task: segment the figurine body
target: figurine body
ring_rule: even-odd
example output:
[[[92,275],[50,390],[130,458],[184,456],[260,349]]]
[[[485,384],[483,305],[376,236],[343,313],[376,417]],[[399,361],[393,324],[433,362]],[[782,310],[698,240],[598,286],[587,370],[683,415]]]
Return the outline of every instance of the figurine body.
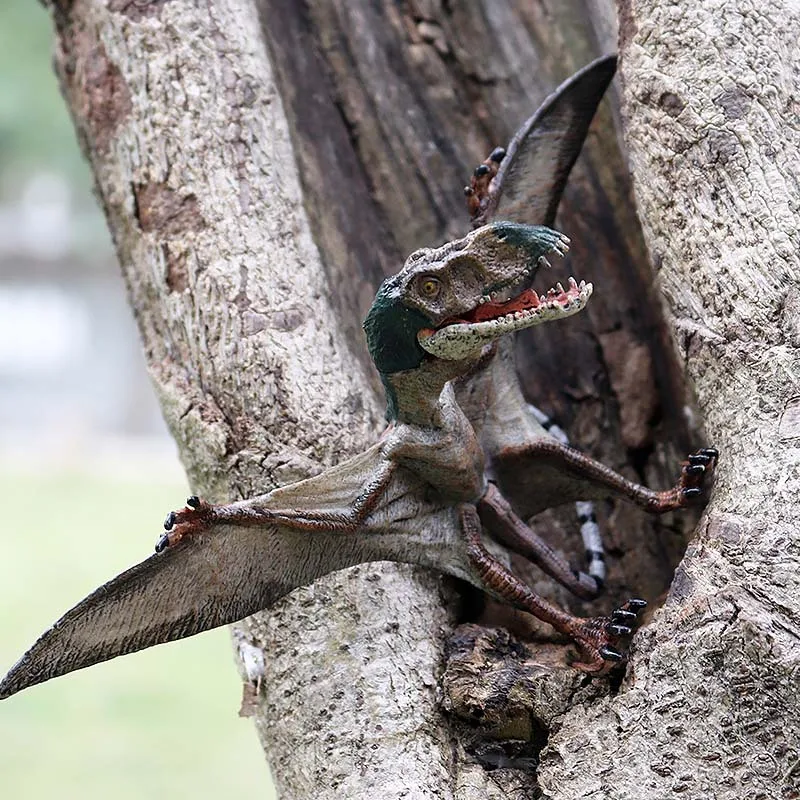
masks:
[[[675,488],[657,493],[635,484],[550,436],[522,395],[507,345],[497,344],[516,330],[570,316],[585,307],[593,287],[570,279],[540,296],[530,288],[533,276],[548,255],[565,253],[567,238],[546,227],[504,218],[526,215],[549,223],[595,108],[614,70],[613,60],[604,58],[582,71],[552,96],[514,139],[507,155],[494,150],[486,170],[477,170],[468,198],[476,223],[485,223],[462,239],[412,254],[401,271],[384,282],[364,324],[369,348],[386,389],[389,427],[381,440],[361,454],[317,476],[235,504],[212,506],[192,496],[184,509],[169,514],[155,554],[95,591],[48,630],[0,683],[0,697],[84,666],[235,621],[271,605],[288,592],[334,570],[366,561],[392,560],[427,566],[458,577],[546,621],[577,644],[582,660],[572,666],[599,673],[624,656],[623,644],[645,602],[633,599],[607,617],[576,618],[536,595],[508,569],[510,550],[522,554],[581,597],[592,598],[602,587],[602,551],[598,543],[589,548],[589,571],[579,573],[532,532],[493,481],[512,462],[527,499],[525,515],[568,502],[616,494],[656,514],[680,507],[702,492],[703,478],[714,465],[716,452],[704,449],[690,457]],[[556,132],[539,143],[533,133]],[[511,202],[504,215],[504,191]]]

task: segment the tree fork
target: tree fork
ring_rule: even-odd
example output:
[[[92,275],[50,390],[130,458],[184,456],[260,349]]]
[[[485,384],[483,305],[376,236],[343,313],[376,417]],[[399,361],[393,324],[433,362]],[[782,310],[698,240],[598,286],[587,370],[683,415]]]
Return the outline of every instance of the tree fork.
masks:
[[[614,50],[612,12],[606,4],[550,2],[517,8],[494,2],[460,8],[416,5],[228,0],[201,8],[182,0],[146,4],[76,0],[51,4],[57,32],[57,69],[109,221],[156,387],[194,490],[215,501],[251,495],[299,478],[363,448],[380,430],[381,412],[358,338],[359,323],[380,274],[394,270],[407,251],[463,232],[468,227],[458,188],[493,145],[506,143],[515,128],[559,81],[600,53]],[[453,728],[437,709],[444,636],[454,620],[440,598],[440,579],[427,573],[377,565],[332,576],[240,626],[241,639],[266,649],[265,695],[257,702],[256,719],[283,798],[348,796],[529,797],[536,779],[517,770],[487,772],[453,742]],[[591,278],[608,289],[582,326],[524,342],[520,352],[526,388],[570,426],[575,442],[616,467],[633,460],[650,484],[670,485],[672,463],[695,442],[682,416],[684,401],[659,309],[652,301],[642,240],[626,188],[625,170],[606,110],[568,191],[559,224],[573,236],[576,261],[596,266]],[[610,570],[611,595],[625,590],[632,573],[647,584],[630,587],[654,597],[666,586],[681,550],[680,537],[615,507],[614,545],[624,555]],[[580,539],[570,522],[547,533],[559,545]],[[598,712],[611,700],[602,700],[565,716]],[[542,786],[555,773],[545,760]]]

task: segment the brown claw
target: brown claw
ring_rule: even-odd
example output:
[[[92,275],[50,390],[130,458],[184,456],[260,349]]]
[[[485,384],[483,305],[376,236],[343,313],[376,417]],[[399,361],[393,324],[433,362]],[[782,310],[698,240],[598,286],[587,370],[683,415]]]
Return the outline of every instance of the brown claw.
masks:
[[[505,155],[505,149],[498,147],[475,169],[471,177],[469,185],[464,188],[468,211],[473,222],[478,219],[487,206],[491,192],[490,189],[492,181],[497,174],[501,162]]]

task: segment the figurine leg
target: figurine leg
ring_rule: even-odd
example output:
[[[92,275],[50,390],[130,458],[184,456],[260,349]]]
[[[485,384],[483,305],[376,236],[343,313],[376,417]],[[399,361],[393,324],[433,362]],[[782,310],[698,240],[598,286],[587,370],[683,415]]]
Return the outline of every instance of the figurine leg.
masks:
[[[696,498],[704,494],[706,478],[713,472],[718,456],[718,450],[711,448],[703,448],[688,456],[681,466],[681,473],[678,483],[669,490],[658,492],[631,481],[601,463],[579,451],[551,439],[542,439],[535,442],[517,447],[506,447],[498,456],[502,458],[537,460],[559,468],[574,475],[576,479],[576,495],[590,497],[617,496],[635,504],[648,512],[658,514],[686,507]]]
[[[481,538],[481,524],[476,507],[464,504],[460,508],[460,521],[467,544],[468,557],[487,591],[496,597],[530,613],[553,626],[556,630],[571,638],[579,648],[583,660],[571,666],[590,673],[601,673],[608,670],[610,664],[624,660],[624,650],[620,641],[630,635],[638,614],[646,605],[645,600],[631,599],[608,617],[582,618],[576,617],[553,605],[537,595],[490,554],[483,545]]]
[[[591,501],[577,500],[575,506],[587,562],[587,574],[599,582],[598,594],[606,579],[605,551],[601,534],[595,513],[594,505]],[[537,407],[528,403],[528,408],[530,412],[549,435],[565,446],[569,447],[570,443],[566,433],[555,421]]]
[[[224,505],[212,505],[195,496],[188,498],[186,508],[168,513],[164,523],[165,533],[159,539],[155,548],[156,552],[160,552],[189,536],[198,534],[213,525],[232,525],[250,527],[277,525],[290,529],[313,532],[322,530],[344,533],[355,531],[374,509],[388,486],[396,466],[393,462],[384,461],[365,485],[348,510],[343,512],[319,510],[275,509],[259,504],[258,500]]]
[[[477,505],[481,521],[487,529],[497,540],[534,563],[562,585],[583,599],[593,599],[598,595],[604,583],[600,577],[573,570],[565,559],[555,551],[516,515],[508,502],[496,486],[490,483]]]

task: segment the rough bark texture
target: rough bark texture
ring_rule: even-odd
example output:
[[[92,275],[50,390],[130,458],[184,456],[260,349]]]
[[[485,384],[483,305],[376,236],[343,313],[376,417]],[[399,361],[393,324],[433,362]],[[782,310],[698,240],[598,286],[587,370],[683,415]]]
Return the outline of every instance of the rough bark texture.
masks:
[[[634,0],[620,8],[624,118],[638,207],[680,353],[706,419],[709,437],[722,451],[714,495],[695,538],[679,568],[665,605],[641,637],[623,692],[588,708],[575,708],[561,720],[544,753],[538,778],[547,798],[794,798],[800,796],[798,705],[800,701],[800,535],[800,446],[800,350],[800,234],[798,230],[800,155],[797,87],[800,81],[800,11],[795,4],[740,2],[671,3]]]
[[[114,238],[153,379],[194,490],[216,501],[244,497],[298,479],[364,448],[379,433],[383,410],[360,362],[354,358],[330,301],[333,293],[308,226],[286,121],[252,4],[238,0],[198,6],[190,2],[109,4],[78,0],[52,5],[57,34],[56,66]],[[438,592],[439,576],[387,565],[375,565],[324,581],[295,597],[246,634],[264,636],[269,674],[285,676],[268,689],[264,707],[291,686],[295,716],[271,716],[270,758],[284,797],[324,796],[316,788],[352,797],[380,782],[388,794],[400,795],[403,786],[446,786],[451,749],[436,702],[447,609]],[[305,638],[269,642],[282,618],[291,620]]]
[[[380,274],[396,270],[405,252],[464,233],[466,226],[461,184],[494,145],[507,142],[515,129],[559,82],[597,55],[615,50],[614,12],[607,4],[555,2],[537,3],[342,2],[259,0],[262,25],[288,116],[311,227],[337,294],[333,299],[354,348],[364,353],[359,330],[350,320],[363,318]],[[575,442],[612,465],[655,486],[670,484],[679,458],[699,437],[686,426],[684,393],[659,309],[650,290],[651,276],[610,111],[603,108],[564,199],[558,225],[574,239],[572,263],[565,268],[602,286],[588,312],[564,325],[520,338],[519,358],[525,385],[532,399],[567,425]],[[654,601],[667,587],[691,526],[687,518],[655,522],[620,504],[601,507],[611,553],[608,599],[582,609],[589,613],[635,591]],[[427,785],[422,794],[470,792],[529,795],[536,787],[531,768],[544,741],[534,711],[519,712],[485,662],[472,672],[478,682],[494,683],[487,700],[510,719],[503,731],[529,731],[525,744],[486,746],[457,728],[456,761],[467,760],[448,785]],[[267,713],[256,715],[274,761],[296,765],[299,739],[274,722],[302,715],[315,742],[317,719],[328,727],[327,692],[306,696],[299,711],[295,687],[320,671],[295,660],[269,678]],[[271,662],[279,653],[295,653],[319,607],[281,617],[267,641]],[[536,528],[575,558],[582,557],[572,512],[547,514]],[[450,710],[475,724],[469,681],[444,686]],[[485,618],[508,625],[524,636],[537,629],[526,616],[492,608]],[[582,606],[531,570],[527,577],[542,591],[580,610]],[[557,695],[570,699],[581,682],[557,679]],[[352,794],[359,786],[369,795],[363,776],[347,787]],[[534,672],[543,655],[538,651],[529,654]],[[337,644],[328,638],[331,659]]]
[[[267,654],[255,718],[283,797],[528,797],[541,789],[547,797],[710,797],[730,774],[733,795],[793,781],[792,658],[797,659],[796,544],[790,525],[800,405],[786,388],[800,334],[800,295],[776,291],[776,270],[796,269],[796,162],[796,99],[791,96],[798,22],[776,24],[777,6],[740,18],[736,9],[681,9],[626,4],[622,15],[628,134],[643,220],[689,370],[725,458],[714,504],[655,624],[641,637],[628,679],[613,697],[602,680],[586,687],[576,674],[540,670],[552,653],[464,630],[452,645],[444,705],[474,722],[476,709],[494,708],[483,729],[471,729],[438,710],[446,640],[457,615],[453,591],[432,574],[376,564],[332,576],[242,625],[236,642]],[[380,428],[381,408],[358,331],[380,275],[395,270],[406,252],[466,230],[460,186],[493,145],[502,144],[560,79],[615,45],[613,10],[595,2],[485,3],[237,0],[209,3],[64,0],[52,4],[58,36],[57,67],[109,219],[157,389],[195,491],[215,500],[247,496],[309,474],[364,447]],[[602,111],[564,201],[559,224],[574,239],[572,272],[598,286],[589,311],[567,324],[523,338],[519,352],[526,390],[567,425],[575,442],[613,466],[658,487],[672,483],[678,457],[696,441],[652,281],[609,109]],[[609,595],[597,610],[633,590],[655,600],[667,586],[683,548],[686,521],[654,523],[620,505],[601,508],[611,552]],[[543,532],[570,553],[580,550],[574,522],[552,513]],[[492,669],[509,676],[503,698],[484,688]]]

